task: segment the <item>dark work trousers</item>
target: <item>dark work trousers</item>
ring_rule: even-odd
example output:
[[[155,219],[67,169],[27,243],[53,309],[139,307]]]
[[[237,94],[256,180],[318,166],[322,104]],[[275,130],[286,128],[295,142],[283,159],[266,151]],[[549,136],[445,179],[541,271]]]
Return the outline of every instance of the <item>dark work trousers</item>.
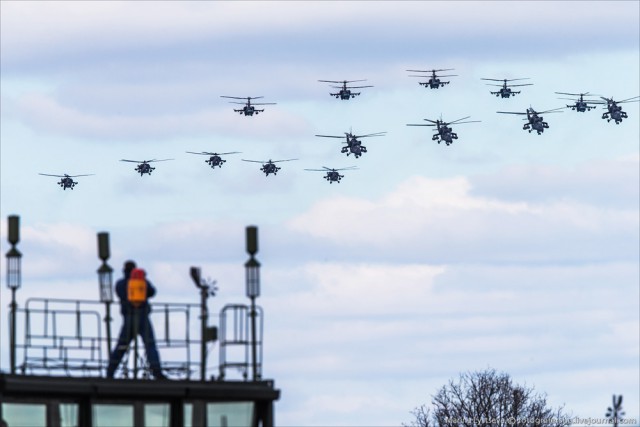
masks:
[[[123,315],[123,323],[116,347],[111,354],[107,371],[107,378],[113,378],[114,374],[124,355],[128,349],[131,342],[135,337],[135,328],[142,338],[144,343],[147,359],[154,377],[159,378],[164,378],[160,365],[160,361],[155,339],[153,328],[148,316],[146,307],[138,309],[132,309],[133,312]]]

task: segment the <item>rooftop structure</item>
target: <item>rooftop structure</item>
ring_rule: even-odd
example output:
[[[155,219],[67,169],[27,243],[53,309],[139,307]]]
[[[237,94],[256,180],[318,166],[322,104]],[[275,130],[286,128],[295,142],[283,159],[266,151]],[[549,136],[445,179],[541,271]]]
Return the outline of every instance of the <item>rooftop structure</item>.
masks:
[[[7,254],[7,284],[12,296],[9,312],[10,372],[0,372],[0,426],[21,427],[178,427],[241,426],[272,427],[274,423],[274,403],[280,395],[273,381],[262,378],[263,312],[254,302],[260,293],[259,263],[254,256],[257,252],[257,227],[247,227],[247,252],[251,255],[245,265],[247,293],[251,304],[227,304],[220,310],[217,324],[211,324],[207,301],[216,291],[215,282],[202,279],[199,267],[191,267],[189,273],[200,294],[200,303],[152,303],[150,317],[156,332],[155,341],[161,356],[161,371],[167,379],[154,380],[145,353],[139,349],[139,336],[131,342],[114,378],[107,378],[106,370],[115,341],[111,336],[113,292],[112,269],[109,265],[109,237],[107,233],[98,233],[98,255],[102,262],[98,270],[100,301],[45,298],[29,298],[20,307],[15,297],[21,285],[21,254],[17,247],[19,240],[19,217],[10,215],[8,239],[12,247]],[[218,367],[207,368],[207,356],[218,345]]]

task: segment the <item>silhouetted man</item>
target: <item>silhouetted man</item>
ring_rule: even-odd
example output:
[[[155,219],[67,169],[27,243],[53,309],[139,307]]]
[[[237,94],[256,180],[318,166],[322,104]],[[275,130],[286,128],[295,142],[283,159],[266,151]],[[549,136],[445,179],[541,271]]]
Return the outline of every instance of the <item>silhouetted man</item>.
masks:
[[[116,347],[111,354],[107,371],[107,378],[113,378],[116,370],[128,348],[132,340],[136,338],[136,333],[142,337],[145,347],[146,354],[152,373],[157,380],[166,378],[161,369],[153,328],[149,319],[150,307],[147,300],[155,295],[156,289],[146,278],[146,273],[141,269],[137,269],[134,261],[126,261],[123,270],[124,277],[117,281],[115,288],[121,304],[121,313],[123,317],[123,323]]]

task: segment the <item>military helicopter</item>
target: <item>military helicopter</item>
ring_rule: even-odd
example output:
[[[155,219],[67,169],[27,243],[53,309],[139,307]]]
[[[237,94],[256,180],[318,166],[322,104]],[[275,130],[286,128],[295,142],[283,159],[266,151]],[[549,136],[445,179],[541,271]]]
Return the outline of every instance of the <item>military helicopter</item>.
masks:
[[[453,140],[458,138],[457,134],[453,132],[451,127],[448,125],[457,124],[472,123],[481,121],[462,121],[471,117],[469,116],[450,122],[446,122],[441,119],[435,121],[428,119],[424,119],[424,120],[432,123],[428,124],[407,124],[407,126],[435,126],[436,133],[433,135],[432,140],[437,141],[439,145],[441,141],[445,142],[447,146],[452,144]]]
[[[342,84],[342,86],[330,86],[334,88],[341,89],[336,93],[330,93],[330,95],[336,97],[337,99],[348,100],[356,96],[360,95],[360,92],[351,92],[350,88],[351,89],[356,89],[374,87],[370,85],[362,86],[347,86],[347,83],[366,81],[366,80],[355,80],[347,81],[349,80],[337,81],[319,80],[317,81],[322,82]]]
[[[607,111],[602,115],[602,119],[606,119],[608,123],[613,119],[617,125],[625,118],[628,118],[627,112],[626,114],[618,104],[629,102],[635,102],[640,101],[640,96],[635,97],[629,98],[624,100],[618,101],[613,100],[613,98],[609,98],[601,97],[607,103],[606,107]]]
[[[325,179],[331,184],[334,182],[338,182],[345,176],[338,173],[338,171],[345,170],[352,170],[359,169],[355,166],[352,166],[344,168],[335,169],[327,167],[322,165],[323,169],[304,169],[310,171],[317,171],[326,172]]]
[[[528,130],[530,134],[534,130],[536,130],[538,135],[542,134],[546,128],[550,128],[547,122],[543,121],[543,117],[538,114],[557,112],[565,107],[555,109],[538,112],[531,107],[526,109],[526,112],[508,112],[498,111],[498,113],[507,114],[526,115],[528,122],[523,127],[524,130]]]
[[[219,156],[233,154],[241,153],[239,152],[214,153],[208,152],[194,152],[186,151],[186,153],[201,155],[208,155],[211,157],[204,161],[209,164],[214,170],[216,166],[221,168],[222,164],[226,162],[226,160],[224,160]]]
[[[362,154],[367,152],[367,148],[357,139],[359,138],[377,136],[384,136],[385,132],[381,132],[363,135],[355,135],[350,132],[345,132],[345,136],[316,135],[314,135],[318,137],[339,138],[339,139],[346,138],[346,146],[342,147],[341,153],[346,153],[348,157],[352,152],[356,158],[360,157]]]
[[[158,162],[162,161],[175,160],[173,159],[163,159],[157,160],[157,159],[138,161],[134,160],[120,159],[124,162],[128,162],[139,163],[134,170],[139,173],[141,177],[145,174],[150,175],[155,168],[150,165],[151,162]]]
[[[229,101],[231,103],[244,105],[244,107],[240,109],[234,109],[234,111],[239,113],[239,114],[247,116],[251,116],[256,115],[265,110],[263,109],[256,109],[255,106],[258,105],[274,105],[277,103],[251,103],[251,99],[258,99],[263,98],[263,96],[253,97],[242,97],[224,96],[220,96],[224,98],[237,99],[247,99],[246,103]]]
[[[602,104],[602,101],[585,100],[584,97],[585,95],[598,96],[598,95],[589,94],[589,92],[576,94],[573,93],[555,92],[557,94],[573,96],[579,96],[578,100],[571,98],[560,98],[558,99],[570,100],[574,101],[574,104],[565,106],[577,112],[582,112],[589,111],[596,108],[596,106],[592,106],[587,104]]]
[[[522,84],[515,84],[511,85],[506,82],[513,81],[524,80],[530,78],[505,79],[499,79],[481,78],[481,80],[494,81],[502,81],[503,85],[489,84],[486,85],[501,87],[498,91],[491,91],[489,92],[497,97],[508,98],[515,95],[520,93],[520,91],[512,91],[509,87],[516,87],[533,85],[532,83]]]
[[[299,159],[292,159],[278,160],[272,161],[271,159],[267,161],[262,161],[242,159],[243,161],[250,162],[262,163],[261,171],[265,173],[265,176],[272,174],[276,175],[281,168],[275,165],[276,162],[280,162],[297,160]]]
[[[421,77],[425,78],[429,77],[429,80],[426,82],[419,82],[419,84],[432,89],[437,89],[446,85],[450,83],[449,81],[442,81],[437,77],[445,77],[458,76],[456,75],[445,75],[437,76],[435,72],[444,71],[449,71],[455,69],[435,69],[433,70],[407,70],[405,71],[412,72],[427,73],[431,73],[431,76],[414,75],[410,75],[410,77]]]
[[[74,175],[72,176],[67,174],[61,175],[56,175],[39,173],[39,175],[47,176],[60,177],[61,179],[57,184],[61,186],[65,190],[68,188],[73,190],[74,186],[79,183],[71,178],[86,176],[91,176],[95,174],[90,174]]]

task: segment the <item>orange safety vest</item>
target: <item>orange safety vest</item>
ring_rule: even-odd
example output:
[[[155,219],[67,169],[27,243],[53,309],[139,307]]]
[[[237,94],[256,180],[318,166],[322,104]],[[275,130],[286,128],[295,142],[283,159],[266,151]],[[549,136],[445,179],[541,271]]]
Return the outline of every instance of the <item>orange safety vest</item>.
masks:
[[[147,297],[147,284],[145,278],[145,270],[137,268],[131,271],[130,277],[128,281],[127,292],[128,300],[134,307],[138,307],[146,301]]]

